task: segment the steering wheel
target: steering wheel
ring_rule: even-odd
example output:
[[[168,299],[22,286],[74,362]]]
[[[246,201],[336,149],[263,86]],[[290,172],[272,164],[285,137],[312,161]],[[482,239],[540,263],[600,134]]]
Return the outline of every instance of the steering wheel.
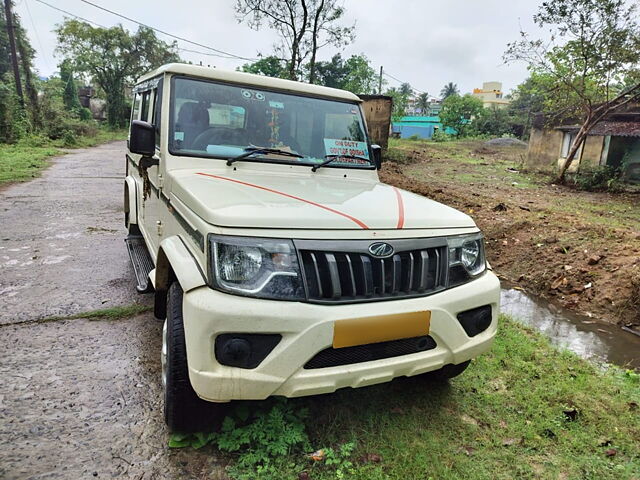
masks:
[[[240,136],[240,131],[229,130],[218,127],[209,127],[198,135],[194,140],[192,146],[193,150],[206,150],[207,145],[220,145],[228,143],[237,143],[235,142]]]

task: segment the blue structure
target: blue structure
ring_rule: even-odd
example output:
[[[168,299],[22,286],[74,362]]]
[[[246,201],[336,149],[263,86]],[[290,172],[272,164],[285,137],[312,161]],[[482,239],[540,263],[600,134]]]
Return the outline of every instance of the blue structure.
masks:
[[[392,123],[392,132],[400,134],[400,138],[407,138],[416,135],[420,138],[429,139],[433,136],[434,131],[437,129],[442,131],[443,127],[438,116],[405,116],[398,121]],[[444,131],[448,134],[456,134],[455,130],[447,127]]]

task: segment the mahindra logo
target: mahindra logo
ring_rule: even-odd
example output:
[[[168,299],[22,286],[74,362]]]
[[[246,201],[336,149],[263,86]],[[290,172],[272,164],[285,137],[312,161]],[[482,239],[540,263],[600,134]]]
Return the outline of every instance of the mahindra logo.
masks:
[[[377,242],[370,245],[368,249],[371,255],[378,258],[383,258],[391,256],[394,252],[394,248],[390,245],[386,243],[381,242]]]

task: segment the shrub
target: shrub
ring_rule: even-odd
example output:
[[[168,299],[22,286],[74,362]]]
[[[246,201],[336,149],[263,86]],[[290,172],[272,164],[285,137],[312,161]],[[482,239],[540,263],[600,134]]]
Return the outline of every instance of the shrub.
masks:
[[[605,191],[615,193],[625,190],[621,179],[622,175],[622,169],[606,165],[581,170],[568,176],[570,183],[579,190],[592,191]]]
[[[449,141],[451,140],[451,136],[447,134],[443,131],[439,129],[438,129],[433,132],[431,139],[431,140],[435,142],[444,142]]]
[[[407,138],[408,140],[412,141],[416,141],[421,140],[421,137],[419,135],[415,134]]]

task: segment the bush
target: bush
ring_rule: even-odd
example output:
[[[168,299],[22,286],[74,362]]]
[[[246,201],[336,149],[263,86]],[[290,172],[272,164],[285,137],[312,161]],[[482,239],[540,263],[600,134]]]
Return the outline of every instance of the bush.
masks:
[[[579,171],[568,176],[570,181],[578,190],[593,191],[605,191],[615,193],[625,190],[621,179],[622,175],[622,169],[606,165],[593,168],[585,169]]]
[[[438,129],[433,132],[431,139],[431,140],[435,142],[444,142],[449,141],[451,140],[451,136],[447,134],[443,131],[439,129]]]
[[[416,141],[421,140],[421,137],[419,135],[415,134],[408,137],[407,140],[412,141]]]

